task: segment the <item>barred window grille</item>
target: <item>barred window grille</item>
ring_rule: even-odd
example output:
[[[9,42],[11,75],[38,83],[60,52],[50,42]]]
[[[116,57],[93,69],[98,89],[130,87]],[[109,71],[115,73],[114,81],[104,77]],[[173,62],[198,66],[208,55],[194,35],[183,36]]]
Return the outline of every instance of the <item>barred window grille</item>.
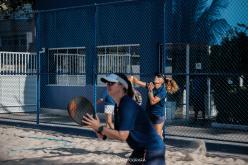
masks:
[[[48,50],[49,58],[48,57],[49,83],[51,85],[74,86],[81,85],[85,85],[86,83],[86,75],[85,77],[86,72],[85,68],[86,62],[85,47],[71,47],[69,48],[52,48]]]
[[[140,46],[139,44],[126,44],[124,45],[111,45],[97,46],[98,64],[98,85],[103,85],[100,80],[100,78],[110,73],[121,73],[130,74],[138,76],[140,75],[140,56],[139,52]]]
[[[24,52],[0,52],[0,73],[3,74],[7,75],[12,74],[12,75],[29,74],[35,74],[37,70],[36,68],[37,68],[36,60],[37,56],[36,53]]]

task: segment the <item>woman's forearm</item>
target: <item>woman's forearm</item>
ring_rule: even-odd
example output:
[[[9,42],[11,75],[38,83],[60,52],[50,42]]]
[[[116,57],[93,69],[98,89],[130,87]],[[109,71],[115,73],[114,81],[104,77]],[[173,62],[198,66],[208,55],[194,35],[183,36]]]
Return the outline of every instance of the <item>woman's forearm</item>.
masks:
[[[118,140],[122,141],[126,141],[128,137],[129,133],[129,131],[120,131],[111,129],[104,127],[102,132],[100,132],[104,135],[105,135],[109,138]]]
[[[145,88],[146,86],[146,82],[144,82],[138,79],[137,77],[133,76],[131,78],[131,82],[134,84],[138,85]]]
[[[157,100],[154,96],[152,91],[149,91],[148,94],[150,105],[153,105],[157,103]]]

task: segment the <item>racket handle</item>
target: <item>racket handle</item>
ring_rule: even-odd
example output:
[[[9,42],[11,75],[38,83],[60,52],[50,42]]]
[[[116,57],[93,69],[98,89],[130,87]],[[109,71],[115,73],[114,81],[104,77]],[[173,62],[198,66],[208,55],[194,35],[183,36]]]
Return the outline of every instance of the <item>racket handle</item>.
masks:
[[[107,136],[105,135],[104,134],[102,139],[105,140],[107,139]]]

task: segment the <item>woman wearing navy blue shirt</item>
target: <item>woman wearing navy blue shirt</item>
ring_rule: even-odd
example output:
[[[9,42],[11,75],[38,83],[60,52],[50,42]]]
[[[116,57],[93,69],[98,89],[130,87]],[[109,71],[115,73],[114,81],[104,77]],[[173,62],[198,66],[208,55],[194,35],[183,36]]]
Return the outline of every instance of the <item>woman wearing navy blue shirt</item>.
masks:
[[[114,129],[110,129],[100,125],[98,117],[95,119],[89,115],[84,116],[83,122],[93,129],[97,134],[99,136],[105,135],[109,138],[126,141],[129,146],[133,149],[133,151],[127,163],[127,164],[136,165],[142,164],[147,165],[165,165],[165,147],[163,142],[152,125],[144,109],[140,106],[132,99],[133,95],[132,85],[124,74],[111,74],[105,78],[103,78],[100,80],[107,84],[107,88],[109,93],[112,97],[116,103],[114,116],[116,121],[114,121],[115,127]]]
[[[161,137],[162,139],[163,127],[165,119],[165,104],[166,94],[165,81],[165,77],[161,74],[156,74],[153,82],[147,83],[139,80],[135,77],[133,76],[129,77],[129,79],[131,82],[140,86],[148,89],[148,100],[146,105],[146,109],[149,117],[153,125],[157,132]]]

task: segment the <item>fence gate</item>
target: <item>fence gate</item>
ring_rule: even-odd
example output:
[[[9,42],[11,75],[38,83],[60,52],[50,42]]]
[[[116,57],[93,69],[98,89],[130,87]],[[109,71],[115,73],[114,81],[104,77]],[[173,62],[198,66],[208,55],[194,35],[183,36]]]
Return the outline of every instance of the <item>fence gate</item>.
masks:
[[[36,111],[37,83],[36,69],[37,65],[36,59],[37,57],[36,53],[22,52],[0,52],[0,113],[26,112]]]

